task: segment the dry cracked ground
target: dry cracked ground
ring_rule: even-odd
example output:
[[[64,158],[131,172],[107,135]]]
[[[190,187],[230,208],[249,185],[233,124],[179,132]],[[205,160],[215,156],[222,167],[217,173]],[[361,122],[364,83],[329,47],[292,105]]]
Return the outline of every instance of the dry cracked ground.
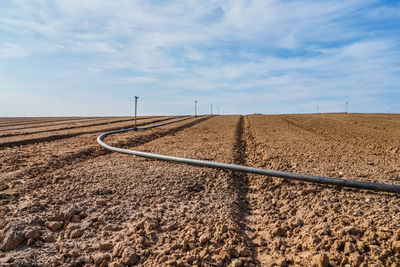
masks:
[[[78,118],[0,118],[0,266],[7,266],[400,266],[400,197],[395,194],[352,189],[294,181],[283,179],[158,161],[107,151],[97,144],[96,137],[104,131],[133,127],[129,117]],[[315,114],[311,115],[263,115],[198,117],[152,129],[110,136],[105,139],[107,143],[120,147],[168,155],[244,165],[276,170],[400,185],[400,115],[380,114]],[[137,125],[153,125],[180,119],[175,117],[139,117]]]

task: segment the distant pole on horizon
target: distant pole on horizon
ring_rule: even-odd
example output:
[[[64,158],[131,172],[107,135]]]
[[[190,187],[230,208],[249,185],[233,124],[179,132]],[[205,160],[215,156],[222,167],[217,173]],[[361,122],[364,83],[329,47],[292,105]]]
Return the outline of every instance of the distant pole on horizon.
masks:
[[[348,103],[350,102],[346,101],[346,106],[345,113],[349,112],[348,111]]]
[[[197,117],[197,100],[195,100],[195,117]]]
[[[218,105],[218,115],[220,115],[220,107]]]
[[[134,124],[135,122],[134,126],[134,129],[137,129],[137,99],[140,97],[136,96],[134,97],[135,99],[135,119]]]
[[[317,103],[317,113],[319,113],[319,107]]]
[[[211,104],[211,111],[210,115],[213,115],[213,104]]]

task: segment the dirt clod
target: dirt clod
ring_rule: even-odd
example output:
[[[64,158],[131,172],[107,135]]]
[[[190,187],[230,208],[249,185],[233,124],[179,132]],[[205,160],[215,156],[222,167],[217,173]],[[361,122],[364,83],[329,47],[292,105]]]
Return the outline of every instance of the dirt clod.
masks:
[[[152,160],[108,151],[96,143],[97,136],[104,131],[132,126],[131,118],[0,118],[0,250],[0,266],[13,264],[47,266],[180,266],[296,266],[363,266],[374,264],[378,266],[390,266],[400,261],[400,211],[398,197],[394,194],[344,188],[271,177]],[[157,128],[108,136],[104,141],[118,147],[174,156],[237,164],[274,170],[400,185],[400,165],[399,150],[400,116],[393,114],[292,114],[288,115],[204,116]],[[142,123],[171,121],[172,117],[154,117],[137,120]]]
[[[234,260],[233,258],[230,264],[231,267],[240,267],[244,264],[243,263],[240,259],[235,258]]]
[[[400,253],[400,241],[393,241],[391,246],[394,253]]]
[[[139,258],[135,251],[130,248],[125,248],[122,254],[121,262],[124,264],[132,265],[136,263],[137,262]]]
[[[63,223],[58,221],[50,221],[52,222],[48,222],[47,225],[48,228],[55,231],[61,229],[63,227]]]
[[[8,232],[3,239],[0,245],[0,249],[5,252],[10,251],[16,248],[23,243],[25,239],[24,238],[22,234],[22,233],[14,231],[12,231],[12,230]]]
[[[323,254],[320,254],[313,256],[312,261],[312,266],[315,267],[328,267],[329,265],[329,260],[328,256],[324,253],[321,253]]]
[[[34,239],[38,239],[40,236],[40,232],[38,228],[31,228],[33,229],[28,229],[25,233],[25,238],[30,239],[28,238]]]
[[[199,237],[199,240],[202,245],[203,244],[207,242],[211,239],[211,237],[210,233],[205,233],[203,234]]]
[[[98,247],[99,250],[101,251],[105,251],[112,250],[114,246],[112,243],[100,243]]]

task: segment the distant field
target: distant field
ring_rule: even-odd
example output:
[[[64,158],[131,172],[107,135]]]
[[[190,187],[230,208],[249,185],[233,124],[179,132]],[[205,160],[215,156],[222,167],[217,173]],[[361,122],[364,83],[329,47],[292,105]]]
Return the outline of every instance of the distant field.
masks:
[[[81,266],[85,265],[138,266],[310,266],[312,262],[323,267],[327,260],[333,267],[348,264],[358,266],[362,264],[385,266],[400,262],[400,199],[398,195],[297,182],[282,179],[155,161],[107,151],[97,144],[96,137],[106,131],[133,127],[133,117],[55,117],[49,118],[0,118],[0,251],[0,265],[52,265]],[[400,115],[380,114],[312,114],[308,115],[253,115],[211,116],[199,117],[149,130],[125,133],[106,138],[107,143],[121,147],[163,154],[251,166],[276,170],[395,184],[400,185]],[[137,125],[150,125],[175,120],[177,116],[138,117]]]

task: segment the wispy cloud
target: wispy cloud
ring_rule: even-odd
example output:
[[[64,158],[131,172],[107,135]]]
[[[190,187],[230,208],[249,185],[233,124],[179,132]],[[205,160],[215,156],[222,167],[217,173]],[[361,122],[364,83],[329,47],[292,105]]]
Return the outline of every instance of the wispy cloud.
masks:
[[[182,102],[197,98],[204,102],[204,113],[209,111],[205,107],[212,103],[220,103],[232,112],[292,112],[300,110],[300,105],[306,111],[314,111],[315,103],[319,101],[331,111],[341,110],[341,103],[348,100],[354,103],[355,111],[400,111],[399,101],[393,101],[393,96],[400,98],[400,29],[399,4],[372,0],[328,1],[259,1],[255,0],[227,1],[172,1],[157,3],[150,1],[107,1],[103,0],[37,1],[14,0],[6,3],[0,15],[0,69],[7,86],[0,88],[0,94],[16,89],[11,84],[17,84],[20,91],[31,94],[49,94],[61,100],[75,92],[98,93],[102,95],[113,95],[118,102],[135,94],[143,94],[158,104],[146,113],[190,113]],[[171,110],[167,102],[182,106],[182,109]],[[115,105],[116,109],[113,113],[126,112]],[[380,106],[388,98],[389,107]],[[2,114],[12,114],[12,108],[7,111],[2,110]],[[75,106],[77,113],[86,109]],[[161,93],[163,101],[157,102]]]

